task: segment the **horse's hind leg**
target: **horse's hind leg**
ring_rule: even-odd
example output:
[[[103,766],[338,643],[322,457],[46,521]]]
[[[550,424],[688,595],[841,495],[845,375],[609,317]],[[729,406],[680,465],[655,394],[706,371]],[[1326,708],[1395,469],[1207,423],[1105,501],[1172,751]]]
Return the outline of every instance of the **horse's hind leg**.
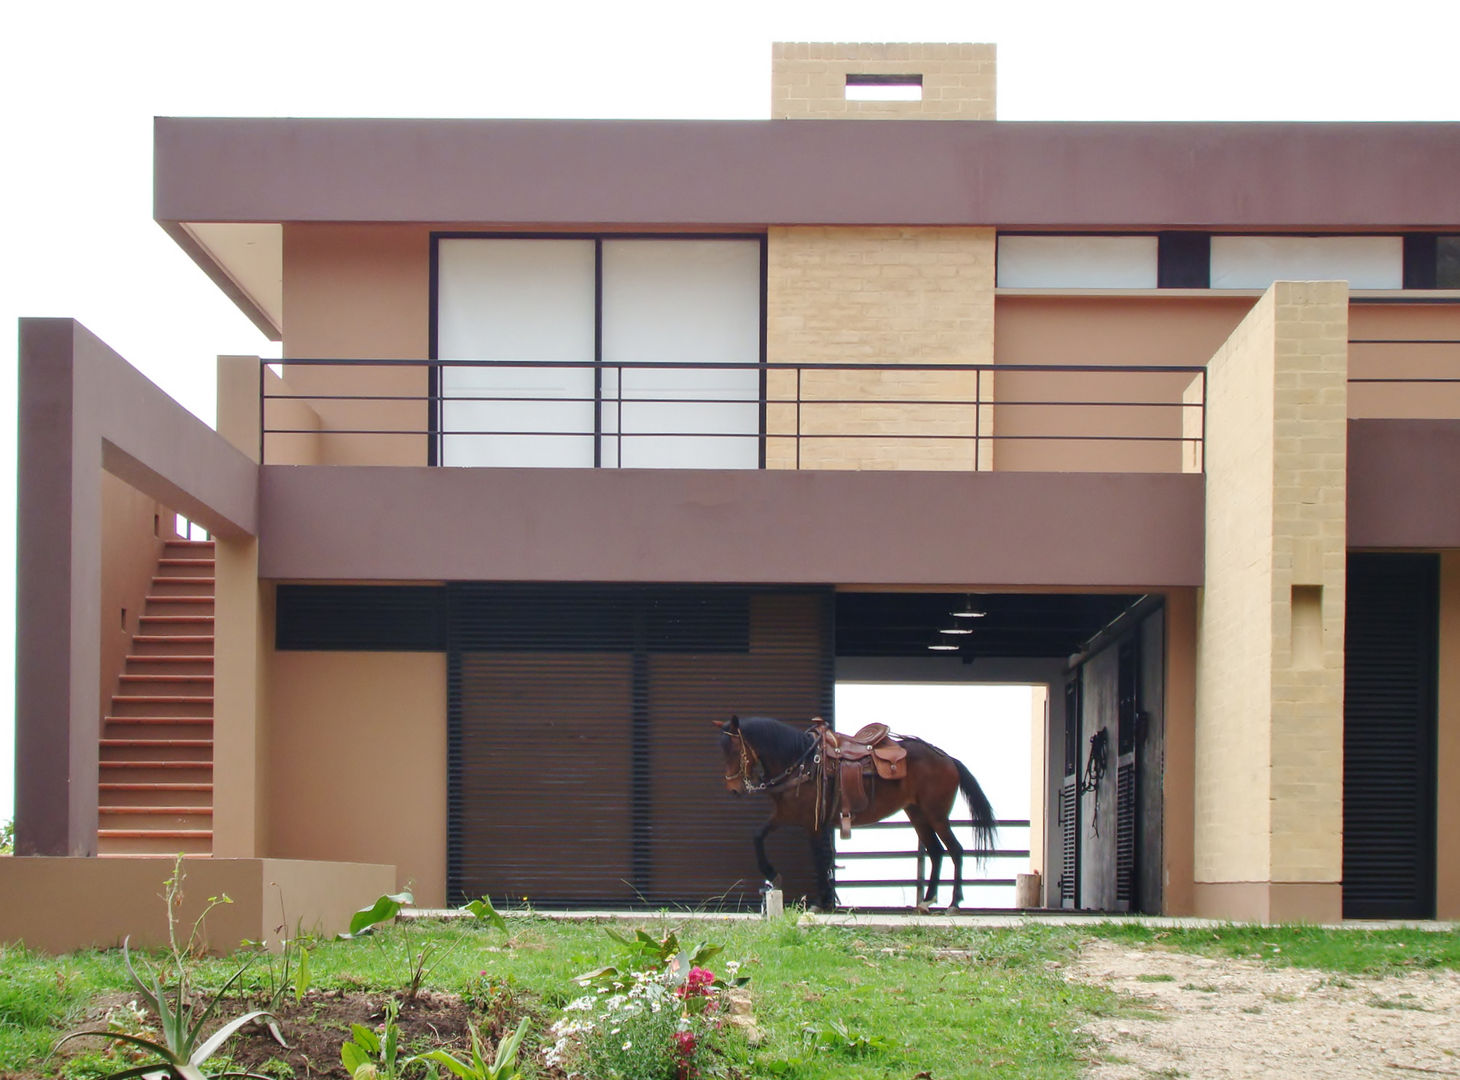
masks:
[[[957,838],[949,821],[945,818],[933,827],[948,850],[954,869],[954,885],[950,904],[946,910],[950,913],[956,912],[963,898],[962,885],[962,861],[963,849]]]
[[[834,855],[834,846],[832,836],[832,828],[829,824],[819,832],[810,832],[810,838],[819,895],[818,907],[822,910],[831,911],[836,907],[836,896],[832,880],[832,866]]]
[[[928,883],[924,896],[920,898],[917,904],[917,910],[926,914],[930,909],[930,905],[935,902],[939,886],[943,848],[933,828],[919,809],[915,807],[908,807],[905,811],[918,836],[920,847],[928,853],[930,873]]]

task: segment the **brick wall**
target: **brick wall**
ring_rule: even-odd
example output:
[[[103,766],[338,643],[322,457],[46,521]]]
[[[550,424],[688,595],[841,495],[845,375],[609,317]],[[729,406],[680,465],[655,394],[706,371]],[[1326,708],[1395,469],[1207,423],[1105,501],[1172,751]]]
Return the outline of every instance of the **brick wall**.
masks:
[[[995,46],[991,44],[945,43],[875,44],[869,43],[774,43],[772,47],[772,118],[843,118],[977,120],[995,120]],[[920,101],[848,101],[845,92],[847,75],[921,75],[922,95]]]
[[[1342,849],[1342,720],[1346,441],[1347,290],[1337,282],[1279,282],[1271,287],[1208,365],[1206,581],[1199,612],[1197,681],[1195,875],[1198,882],[1265,887],[1329,885],[1336,904]]]
[[[770,363],[988,364],[993,356],[994,231],[989,229],[778,227],[768,231],[767,354]],[[866,431],[867,438],[803,439],[799,459],[802,468],[881,469],[974,469],[976,424],[989,422],[971,403],[976,400],[978,375],[969,372],[806,372],[799,382],[800,410],[796,380],[791,373],[773,372],[768,384],[767,465],[773,468],[795,467],[797,446],[789,434],[799,429],[804,435]],[[898,438],[912,433],[956,436],[960,438]],[[991,395],[991,376],[984,375],[984,401]],[[989,467],[986,445],[982,467]]]

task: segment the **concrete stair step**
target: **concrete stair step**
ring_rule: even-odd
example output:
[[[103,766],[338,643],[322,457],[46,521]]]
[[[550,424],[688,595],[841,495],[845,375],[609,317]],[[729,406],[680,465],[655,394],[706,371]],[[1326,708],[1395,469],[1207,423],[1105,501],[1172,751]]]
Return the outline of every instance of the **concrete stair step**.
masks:
[[[214,637],[210,634],[159,634],[148,633],[134,635],[132,641],[133,654],[127,659],[148,660],[159,657],[184,656],[196,656],[204,658],[211,664],[213,659]]]
[[[212,830],[156,830],[136,829],[118,830],[98,829],[98,853],[103,856],[118,857],[154,856],[169,857],[181,854],[192,856],[212,855]]]
[[[213,595],[201,596],[183,595],[173,596],[149,594],[146,598],[146,615],[151,616],[188,615],[205,615],[212,616],[214,600]]]
[[[154,655],[133,654],[126,656],[126,674],[130,676],[156,676],[179,675],[212,677],[213,657],[209,655],[198,655],[194,653],[181,653]]]
[[[107,782],[99,783],[99,793],[103,803],[112,808],[131,807],[168,807],[180,809],[205,806],[210,814],[213,785],[209,783],[177,783],[155,782],[149,783]]]
[[[161,598],[174,599],[184,597],[207,597],[210,601],[214,595],[215,587],[214,578],[198,576],[158,576],[153,578],[149,598]]]

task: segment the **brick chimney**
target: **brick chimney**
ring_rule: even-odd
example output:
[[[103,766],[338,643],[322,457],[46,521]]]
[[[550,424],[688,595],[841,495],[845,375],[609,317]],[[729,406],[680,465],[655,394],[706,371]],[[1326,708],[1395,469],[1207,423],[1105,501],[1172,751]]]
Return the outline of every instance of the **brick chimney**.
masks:
[[[956,43],[777,43],[772,44],[772,115],[773,119],[840,118],[966,120],[995,120],[995,46],[991,44]]]

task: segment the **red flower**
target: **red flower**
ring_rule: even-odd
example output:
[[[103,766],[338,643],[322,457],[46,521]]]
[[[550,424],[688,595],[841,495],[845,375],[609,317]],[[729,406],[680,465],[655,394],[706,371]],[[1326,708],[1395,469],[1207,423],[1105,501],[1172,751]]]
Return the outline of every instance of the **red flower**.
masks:
[[[693,1054],[697,1043],[696,1035],[693,1031],[686,1030],[675,1032],[674,1037],[680,1057],[687,1058]]]
[[[675,991],[681,998],[698,997],[709,997],[713,992],[712,988],[715,977],[711,971],[698,967],[694,967],[689,972],[684,983]]]

